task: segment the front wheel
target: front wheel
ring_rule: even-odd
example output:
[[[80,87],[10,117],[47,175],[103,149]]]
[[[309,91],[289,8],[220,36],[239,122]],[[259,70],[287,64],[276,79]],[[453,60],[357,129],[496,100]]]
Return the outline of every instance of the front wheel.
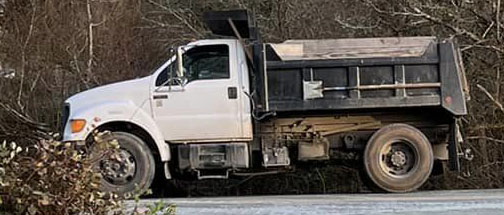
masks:
[[[154,158],[147,144],[140,138],[132,134],[124,132],[112,132],[112,137],[118,141],[119,145],[119,152],[110,157],[104,158],[97,163],[97,167],[101,175],[101,188],[103,191],[110,192],[120,195],[131,194],[141,194],[149,188],[154,178],[155,170],[155,165]]]
[[[430,143],[424,134],[414,127],[404,124],[392,124],[382,128],[373,134],[368,142],[364,152],[364,164],[367,175],[371,180],[379,189],[390,192],[408,192],[418,189],[429,177],[433,167],[433,151]]]

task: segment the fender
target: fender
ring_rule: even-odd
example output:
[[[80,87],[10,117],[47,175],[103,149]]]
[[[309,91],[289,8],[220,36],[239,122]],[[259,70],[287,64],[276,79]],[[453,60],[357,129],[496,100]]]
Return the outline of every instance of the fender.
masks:
[[[167,161],[171,159],[169,145],[165,142],[161,132],[150,115],[141,107],[136,106],[132,101],[108,101],[84,107],[80,107],[71,113],[69,119],[83,119],[87,122],[84,129],[80,132],[76,133],[72,133],[69,123],[66,125],[63,139],[66,141],[84,141],[92,132],[94,130],[104,124],[112,122],[128,122],[137,125],[146,131],[152,138],[154,140],[160,155],[162,161]],[[149,110],[149,101],[147,98],[141,106],[143,106]]]

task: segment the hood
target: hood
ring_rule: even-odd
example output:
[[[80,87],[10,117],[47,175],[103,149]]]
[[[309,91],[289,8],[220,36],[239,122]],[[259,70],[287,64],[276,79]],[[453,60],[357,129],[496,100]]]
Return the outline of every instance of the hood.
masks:
[[[96,105],[98,103],[124,101],[133,103],[140,107],[149,97],[150,93],[150,84],[151,76],[147,76],[147,77],[114,83],[98,87],[78,93],[68,98],[65,102],[70,104],[73,107],[84,108],[90,106]]]

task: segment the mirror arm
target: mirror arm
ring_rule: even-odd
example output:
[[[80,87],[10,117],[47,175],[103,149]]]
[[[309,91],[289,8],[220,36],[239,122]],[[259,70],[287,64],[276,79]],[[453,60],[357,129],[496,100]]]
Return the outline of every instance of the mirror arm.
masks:
[[[187,83],[184,79],[185,78],[176,77],[172,77],[170,78],[162,84],[160,86],[156,87],[155,92],[157,92],[163,87],[168,86],[168,91],[172,91],[171,90],[172,85],[168,83],[171,83],[173,81],[177,83],[183,88],[184,88]]]
[[[179,77],[183,77],[184,75],[183,66],[182,51],[183,53],[182,47],[178,47],[177,50],[177,67],[178,71],[177,69],[178,75]]]
[[[179,86],[180,85],[183,89],[187,83],[185,76],[184,78],[183,58],[182,58],[184,50],[183,51],[183,46],[179,46],[176,50],[176,54],[177,72],[177,76],[179,77],[172,77],[172,70],[170,64],[169,67],[170,65],[169,71],[170,69],[169,76],[170,76],[168,79],[155,89],[155,92],[158,92],[160,89],[168,84],[169,89],[167,90],[171,91],[171,87],[172,87],[170,83],[173,81],[178,82]]]

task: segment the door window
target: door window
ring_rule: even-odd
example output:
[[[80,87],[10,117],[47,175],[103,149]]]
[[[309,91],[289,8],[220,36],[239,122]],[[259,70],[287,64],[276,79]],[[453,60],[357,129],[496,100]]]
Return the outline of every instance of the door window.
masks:
[[[204,46],[197,46],[185,52],[183,56],[184,62],[183,69],[188,82],[199,80],[224,79],[230,79],[229,62],[229,49],[227,45],[206,45]],[[167,80],[171,77],[176,77],[177,72],[176,63],[175,61],[164,70],[164,71],[160,73],[156,80],[156,86],[167,85],[175,85],[180,84],[177,82],[167,83]]]
[[[226,79],[230,78],[229,65],[229,49],[227,45],[209,45],[205,46],[194,47],[185,53],[184,57],[184,64],[185,74],[189,82],[197,80],[220,79]]]
[[[176,70],[176,65],[177,65],[176,61],[174,61],[159,74],[156,80],[156,87],[161,86],[169,86],[169,85],[173,86],[179,84],[175,81],[170,81],[173,83],[168,83],[168,79],[175,77],[177,77]]]

